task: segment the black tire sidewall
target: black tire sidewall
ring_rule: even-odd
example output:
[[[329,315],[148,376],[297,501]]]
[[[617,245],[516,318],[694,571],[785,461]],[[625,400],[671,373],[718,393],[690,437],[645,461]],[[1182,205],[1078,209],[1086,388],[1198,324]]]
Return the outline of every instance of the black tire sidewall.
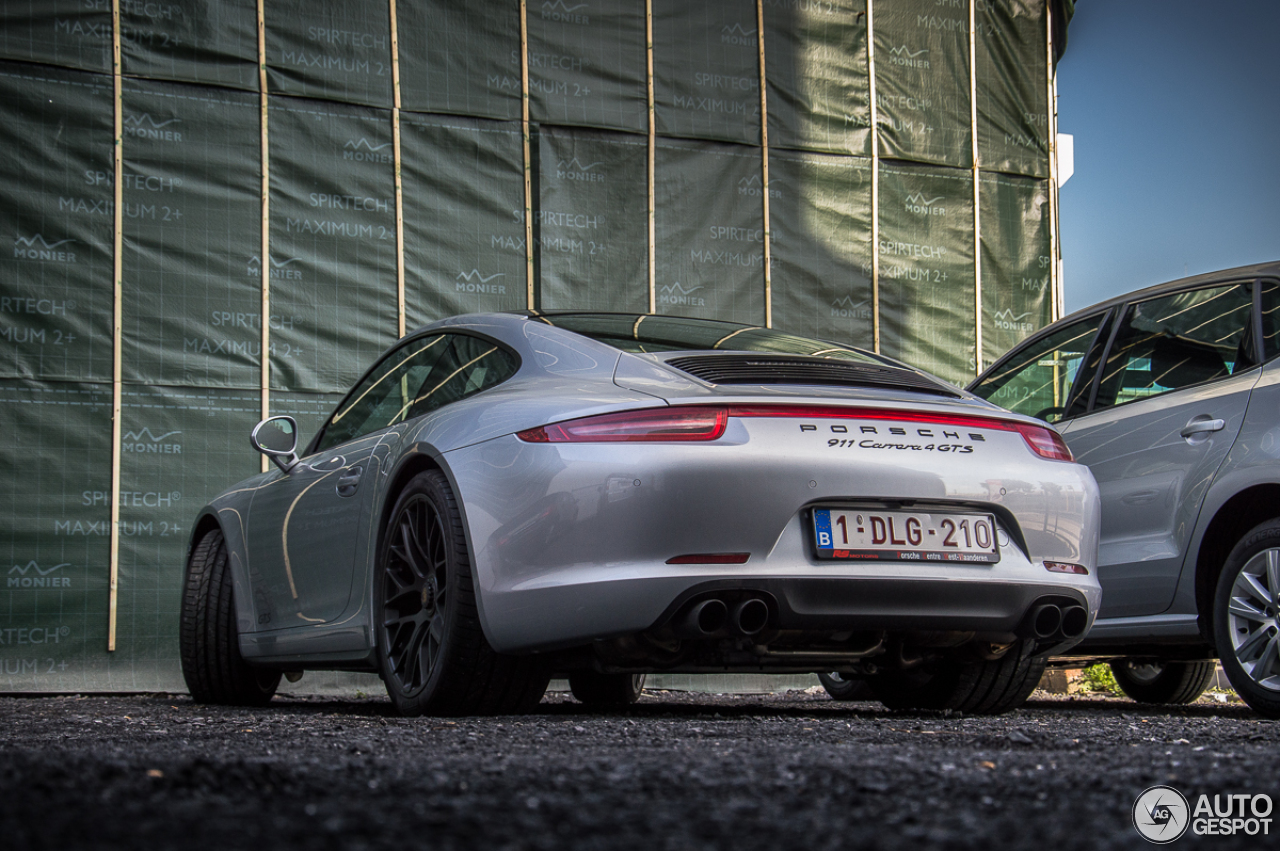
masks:
[[[1280,520],[1270,520],[1254,528],[1241,539],[1228,555],[1218,579],[1213,602],[1213,621],[1214,641],[1224,672],[1241,698],[1258,713],[1270,718],[1280,718],[1280,692],[1271,691],[1258,685],[1241,666],[1236,657],[1229,626],[1228,609],[1233,585],[1243,567],[1257,554],[1268,549],[1280,549]]]
[[[454,626],[459,615],[458,573],[460,566],[454,555],[457,541],[453,539],[454,530],[451,521],[450,490],[439,473],[425,472],[415,476],[401,491],[391,512],[378,549],[378,559],[373,578],[374,623],[378,667],[389,696],[402,715],[416,715],[431,711],[432,704],[438,703],[443,681],[448,677],[454,642]],[[383,619],[383,609],[385,602],[385,576],[390,542],[404,508],[417,497],[425,497],[433,509],[439,515],[446,539],[447,558],[445,623],[443,636],[435,665],[421,688],[413,693],[407,692],[398,676],[392,670]]]

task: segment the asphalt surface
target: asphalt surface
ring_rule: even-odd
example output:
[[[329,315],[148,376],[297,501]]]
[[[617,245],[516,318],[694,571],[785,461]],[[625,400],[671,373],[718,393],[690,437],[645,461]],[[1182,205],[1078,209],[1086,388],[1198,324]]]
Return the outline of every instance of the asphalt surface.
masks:
[[[138,848],[143,849],[649,849],[1097,849],[1149,847],[1132,825],[1135,798],[1150,785],[1171,784],[1195,806],[1198,794],[1265,793],[1280,803],[1280,723],[1263,720],[1238,703],[1153,708],[1118,699],[1052,699],[1037,693],[1025,709],[997,718],[892,713],[873,703],[837,703],[820,694],[741,696],[647,692],[638,705],[615,713],[590,712],[566,695],[548,694],[536,715],[479,719],[400,719],[385,699],[348,700],[279,698],[262,711],[199,706],[183,696],[0,697],[0,846],[6,849]],[[1269,836],[1183,836],[1172,847],[1251,848],[1280,846],[1280,811]]]

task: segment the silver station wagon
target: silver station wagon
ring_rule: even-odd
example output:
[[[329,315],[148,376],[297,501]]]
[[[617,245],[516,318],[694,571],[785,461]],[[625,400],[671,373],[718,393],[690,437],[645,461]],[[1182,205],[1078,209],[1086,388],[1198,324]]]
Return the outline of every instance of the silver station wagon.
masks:
[[[1044,422],[1007,411],[894,361],[848,347],[747,325],[641,314],[531,313],[462,316],[438,322],[406,336],[373,366],[300,452],[295,421],[275,416],[257,425],[252,442],[279,467],[234,485],[202,509],[193,525],[182,615],[181,656],[190,692],[201,701],[259,703],[269,700],[282,676],[319,668],[378,671],[397,709],[406,714],[512,713],[537,704],[552,674],[567,676],[574,695],[588,704],[623,704],[636,698],[644,674],[655,672],[817,672],[864,680],[888,706],[992,713],[1016,707],[1036,685],[1048,655],[1066,650],[1084,635],[1100,604],[1095,568],[1099,506],[1095,481]]]
[[[1085,658],[1110,661],[1119,685],[1133,698],[1147,703],[1183,703],[1195,700],[1211,681],[1217,656],[1236,691],[1259,713],[1280,717],[1280,369],[1280,264],[1271,263],[1194,277],[1134,292],[1077,312],[1045,328],[994,364],[968,389],[1007,408],[1053,422],[1077,458],[1094,472],[1100,487],[1103,509],[1098,574],[1104,591],[1102,610],[1086,639],[1071,652]]]

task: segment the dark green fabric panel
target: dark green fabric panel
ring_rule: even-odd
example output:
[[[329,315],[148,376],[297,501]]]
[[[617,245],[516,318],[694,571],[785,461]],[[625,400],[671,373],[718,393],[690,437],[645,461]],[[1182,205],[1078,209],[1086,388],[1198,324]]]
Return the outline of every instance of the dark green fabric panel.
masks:
[[[657,133],[666,136],[721,140],[751,144],[761,143],[758,40],[756,8],[754,0],[702,0],[693,4],[684,0],[655,0],[653,4],[655,124]]]
[[[571,0],[543,0],[527,4],[528,51],[531,119],[538,122],[646,132],[647,128],[646,26],[644,5],[630,0],[594,0],[588,3]]]
[[[0,58],[45,63],[70,68],[106,72],[110,72],[113,40],[112,25],[112,8],[110,0],[5,0],[0,6]]]
[[[397,14],[402,107],[407,110],[463,114],[503,119],[519,119],[521,112],[521,77],[519,3],[513,2],[460,4],[452,0],[397,0]]]
[[[280,327],[272,329],[270,358],[273,388],[322,392],[345,391],[396,337],[396,235],[391,123],[389,111],[285,98],[272,98],[269,114],[270,128],[272,316],[280,318]]]
[[[973,188],[971,171],[913,166],[881,166],[879,172],[879,255],[882,352],[963,386],[974,376],[976,348],[976,301],[973,232]]]
[[[126,380],[195,386],[258,387],[260,383],[261,315],[261,180],[259,172],[258,95],[176,84],[127,80],[124,90],[124,127],[133,128],[123,145],[125,218],[123,361]]]
[[[257,392],[125,385],[122,396],[122,428],[124,432],[119,500],[121,529],[117,648],[108,665],[106,687],[125,690],[183,690],[183,682],[177,659],[178,624],[190,526],[196,511],[226,487],[259,471],[259,456],[249,445],[248,436],[260,413]]]
[[[647,140],[642,137],[604,131],[543,127],[537,132],[538,189],[534,215],[534,235],[538,268],[536,304],[541,309],[573,309],[644,312],[648,303],[647,200]]]
[[[411,329],[435,320],[460,313],[522,309],[527,306],[523,157],[519,122],[501,122],[458,117],[431,117],[402,114],[402,137],[407,329]]]
[[[77,72],[4,63],[0,65],[0,148],[5,152],[0,161],[0,227],[13,244],[0,258],[0,377],[110,381],[112,374],[111,318],[113,303],[112,268],[113,189],[111,87],[109,78]]]
[[[7,471],[8,486],[0,494],[0,550],[4,555],[0,600],[0,691],[67,691],[103,687],[100,671],[106,645],[108,599],[111,469],[111,389],[109,385],[0,380],[0,410],[4,410],[6,438],[0,446],[0,469]]]
[[[912,161],[962,167],[972,167],[972,148],[967,4],[960,2],[880,3],[873,7],[880,151],[883,156]]]
[[[979,183],[983,317],[983,361],[988,365],[1023,339],[1051,321],[1052,303],[1050,287],[1051,259],[1048,181],[1001,175],[982,175]]]
[[[257,91],[259,87],[257,53],[257,0],[145,0],[145,2],[121,2],[121,46],[123,70],[126,75],[191,82]]]
[[[270,92],[389,107],[393,105],[389,3],[374,0],[268,0],[265,6],[267,77]]]
[[[871,156],[870,87],[867,56],[866,0],[826,0],[812,3],[793,0],[764,0],[766,67],[770,146],[774,147]]]
[[[1029,71],[1046,67],[1047,56],[1045,5],[1037,0],[1003,0],[999,3],[983,3],[976,9],[977,63],[976,81],[979,161],[982,169],[1039,177],[1049,177],[1048,132],[1048,92],[1045,74]]]
[[[773,327],[788,332],[872,348],[871,225],[871,163],[868,159],[773,151],[770,160],[770,181]]]
[[[716,143],[660,141],[656,153],[655,178],[656,282],[656,312],[663,314],[711,318],[763,325],[764,311],[762,164],[759,150]]]

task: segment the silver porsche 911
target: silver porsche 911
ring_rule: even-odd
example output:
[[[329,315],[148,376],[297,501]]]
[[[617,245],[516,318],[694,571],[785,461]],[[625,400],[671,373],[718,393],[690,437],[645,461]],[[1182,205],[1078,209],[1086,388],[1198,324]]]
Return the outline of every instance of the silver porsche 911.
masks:
[[[860,350],[747,325],[655,315],[532,313],[455,316],[404,337],[368,371],[298,456],[296,422],[276,416],[257,425],[251,442],[279,467],[231,487],[204,507],[193,525],[182,610],[181,659],[191,694],[202,702],[258,704],[270,699],[283,675],[314,669],[378,671],[397,710],[405,714],[515,713],[536,705],[552,676],[566,676],[579,700],[600,705],[632,702],[647,672],[820,672],[843,686],[863,684],[887,706],[994,713],[1018,706],[1036,685],[1048,654],[1060,654],[1085,635],[1101,602],[1094,571],[1100,519],[1096,481],[1045,423],[1006,411],[902,364]]]

